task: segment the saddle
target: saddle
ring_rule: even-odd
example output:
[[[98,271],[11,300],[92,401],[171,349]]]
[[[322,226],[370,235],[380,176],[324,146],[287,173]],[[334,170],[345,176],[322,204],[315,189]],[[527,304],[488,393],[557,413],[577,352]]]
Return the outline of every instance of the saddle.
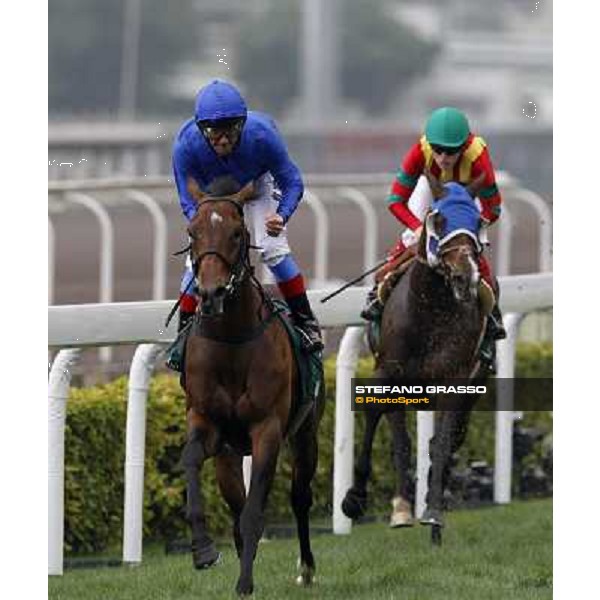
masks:
[[[387,263],[376,272],[375,280],[378,284],[377,296],[383,307],[391,292],[402,276],[408,269],[415,260],[417,252],[417,245],[409,247],[395,259]]]
[[[310,411],[316,407],[316,402],[324,384],[324,372],[321,352],[307,353],[301,340],[302,335],[293,324],[290,310],[284,301],[272,298],[271,301],[275,307],[276,315],[285,327],[289,337],[298,371],[298,383],[297,396],[301,399],[292,409],[292,413],[290,417],[286,435],[293,435],[298,429]]]

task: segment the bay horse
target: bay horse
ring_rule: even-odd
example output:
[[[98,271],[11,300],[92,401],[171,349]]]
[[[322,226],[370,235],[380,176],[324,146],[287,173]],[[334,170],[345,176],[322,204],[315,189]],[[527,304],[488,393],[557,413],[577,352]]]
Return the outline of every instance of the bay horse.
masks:
[[[480,278],[477,259],[483,247],[479,240],[480,219],[474,198],[482,183],[481,177],[467,187],[454,183],[443,185],[427,172],[434,199],[433,210],[428,213],[416,251],[416,257],[391,290],[382,315],[380,341],[377,350],[374,377],[416,379],[461,379],[483,384],[488,374],[479,361],[478,350],[494,298],[480,298]],[[406,410],[399,407],[391,409],[373,409],[365,412],[366,423],[361,452],[355,466],[353,485],[347,493],[342,505],[343,512],[351,519],[363,515],[367,504],[367,484],[371,471],[371,454],[373,439],[380,420],[384,413],[390,424],[393,442],[392,454],[397,477],[390,527],[413,526],[414,482],[411,466],[411,443],[406,424]],[[436,411],[434,432],[429,449],[431,464],[428,477],[427,507],[419,522],[432,527],[432,542],[440,544],[443,524],[443,493],[449,479],[451,458],[465,440],[470,414],[477,397],[470,394],[455,404],[460,410]],[[477,232],[466,232],[459,228],[452,230],[444,211],[444,197],[453,197],[476,225]],[[427,249],[432,237],[440,242],[435,258]]]
[[[219,561],[220,555],[206,529],[206,517],[201,495],[200,473],[204,462],[212,456],[215,460],[217,485],[233,516],[233,535],[241,571],[235,588],[239,595],[248,595],[253,593],[253,564],[264,527],[264,513],[280,450],[286,438],[290,444],[293,463],[291,490],[291,503],[297,524],[300,552],[298,583],[308,585],[313,581],[315,566],[309,535],[309,512],[312,502],[311,482],[317,466],[317,432],[324,405],[324,390],[322,384],[318,397],[299,426],[290,432],[291,422],[304,401],[299,392],[299,375],[288,334],[271,301],[253,275],[249,259],[250,237],[244,222],[243,203],[252,199],[252,183],[240,190],[229,180],[209,195],[203,193],[191,178],[187,187],[199,206],[189,225],[190,252],[201,301],[186,343],[184,366],[187,419],[187,440],[181,457],[187,483],[187,516],[191,523],[193,564],[198,569],[210,567]],[[252,455],[251,483],[247,497],[243,481],[242,460],[244,455]]]

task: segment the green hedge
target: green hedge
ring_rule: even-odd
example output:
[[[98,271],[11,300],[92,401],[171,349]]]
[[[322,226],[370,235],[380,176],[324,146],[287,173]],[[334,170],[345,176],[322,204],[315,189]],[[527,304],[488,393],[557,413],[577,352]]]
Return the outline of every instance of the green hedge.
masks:
[[[127,378],[123,377],[105,385],[84,389],[73,389],[68,404],[65,451],[65,536],[67,551],[74,553],[97,552],[119,544],[122,537]],[[144,534],[147,539],[168,539],[189,535],[185,517],[185,483],[179,461],[185,437],[185,400],[176,376],[160,375],[152,380],[147,408],[144,507]],[[319,463],[313,486],[314,500],[313,515],[331,514],[334,423],[335,356],[326,361],[327,404],[320,430]],[[394,485],[390,449],[390,434],[386,423],[379,430],[373,449],[373,476],[370,488],[371,510],[388,510]],[[485,459],[492,462],[494,447],[494,413],[473,412],[468,438],[461,450],[461,460]],[[286,448],[280,457],[276,479],[269,499],[268,522],[287,521],[292,518],[289,500],[291,466]],[[216,535],[230,531],[230,519],[228,508],[220,497],[215,480],[213,460],[204,466],[203,489],[211,529]],[[552,345],[520,345],[517,355],[518,376],[552,377]],[[552,428],[549,413],[527,413],[523,424]],[[357,376],[368,377],[372,371],[372,359],[361,359]],[[356,444],[362,438],[363,418],[356,419]],[[413,413],[408,421],[414,435],[415,422]]]

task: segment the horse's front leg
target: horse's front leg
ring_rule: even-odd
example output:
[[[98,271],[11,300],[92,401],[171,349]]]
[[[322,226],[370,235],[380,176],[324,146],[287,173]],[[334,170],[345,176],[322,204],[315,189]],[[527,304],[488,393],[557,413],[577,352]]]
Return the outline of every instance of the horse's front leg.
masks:
[[[206,521],[200,483],[200,474],[204,461],[207,457],[206,444],[211,432],[207,423],[190,410],[188,414],[188,437],[182,455],[182,459],[187,485],[187,517],[190,522],[192,530],[192,546],[193,564],[198,569],[207,568],[218,562],[220,554],[216,549],[215,544],[206,531]]]
[[[422,524],[437,526],[443,526],[443,499],[444,485],[452,450],[452,443],[458,419],[458,411],[436,411],[435,435],[430,439],[429,451],[431,463],[428,478],[428,487],[426,499],[426,509],[421,519]]]
[[[240,526],[242,541],[242,553],[240,563],[241,569],[236,588],[237,593],[243,595],[251,594],[253,590],[253,562],[256,554],[257,546],[264,529],[264,510],[275,472],[277,461],[282,439],[282,427],[277,417],[271,417],[255,426],[251,431],[252,445],[252,473],[249,493],[241,515]]]
[[[358,457],[354,471],[354,484],[347,492],[342,504],[342,510],[348,518],[355,519],[364,515],[367,504],[367,486],[371,471],[371,456],[373,440],[378,424],[383,412],[377,409],[373,409],[365,411],[365,427],[362,446],[360,456]]]
[[[222,496],[227,503],[230,509],[234,520],[233,527],[233,534],[238,558],[241,558],[242,548],[242,540],[240,528],[240,517],[244,506],[246,495],[243,478],[242,461],[242,456],[233,453],[215,457],[216,477]]]
[[[392,501],[393,509],[390,519],[390,527],[405,527],[414,525],[413,507],[414,501],[414,479],[411,472],[411,442],[406,423],[407,414],[405,409],[399,409],[385,413],[390,426],[392,435],[392,459],[396,474],[396,487],[394,497]]]

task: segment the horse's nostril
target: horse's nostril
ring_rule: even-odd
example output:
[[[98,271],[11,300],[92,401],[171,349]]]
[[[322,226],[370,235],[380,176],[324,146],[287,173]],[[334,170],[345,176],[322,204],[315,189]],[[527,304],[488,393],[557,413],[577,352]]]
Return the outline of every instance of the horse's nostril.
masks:
[[[218,297],[224,296],[226,292],[226,288],[222,286],[218,288],[217,288],[215,292],[215,296]]]

